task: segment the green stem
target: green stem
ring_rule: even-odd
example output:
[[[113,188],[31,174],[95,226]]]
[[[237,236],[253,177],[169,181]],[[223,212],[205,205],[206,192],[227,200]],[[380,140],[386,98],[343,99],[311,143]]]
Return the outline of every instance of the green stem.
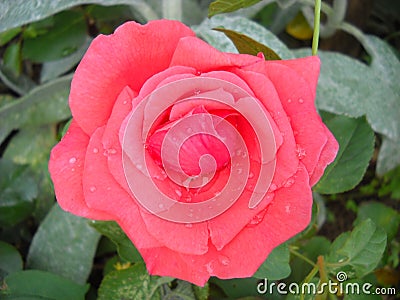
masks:
[[[317,55],[319,39],[320,21],[321,4],[321,0],[315,0],[314,19],[314,30],[312,44],[312,55]]]
[[[307,257],[298,252],[291,247],[289,247],[290,252],[294,255],[298,257],[306,262],[312,266],[314,267],[317,265],[314,262]]]

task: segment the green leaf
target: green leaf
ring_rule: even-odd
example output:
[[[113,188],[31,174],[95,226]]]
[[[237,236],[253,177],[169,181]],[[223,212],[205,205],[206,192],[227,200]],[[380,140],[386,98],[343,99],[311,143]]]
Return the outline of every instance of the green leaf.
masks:
[[[237,50],[230,39],[221,33],[212,29],[221,27],[227,30],[235,31],[247,36],[261,44],[266,45],[280,57],[283,59],[289,59],[294,57],[292,53],[285,44],[280,41],[275,35],[262,26],[246,18],[220,15],[203,21],[200,25],[194,27],[196,34],[221,51],[226,52],[237,52]]]
[[[306,257],[316,264],[318,256],[325,255],[329,252],[331,244],[329,240],[322,236],[314,236],[311,238],[303,242],[297,251],[303,256]],[[290,276],[285,282],[302,282],[309,272],[311,271],[312,267],[310,264],[303,259],[293,255],[291,262],[292,272]]]
[[[279,60],[281,59],[273,50],[266,46],[241,33],[223,28],[214,28],[214,30],[222,32],[233,42],[239,53],[244,54],[248,54],[256,56],[261,52],[264,56],[266,60]]]
[[[18,271],[21,271],[23,267],[23,263],[21,255],[15,247],[9,244],[2,241],[0,241],[0,281],[2,281],[4,276]]]
[[[69,55],[77,50],[86,40],[86,24],[84,18],[83,13],[78,11],[64,11],[54,16],[54,25],[46,33],[33,38],[26,38],[24,41],[22,51],[24,58],[36,62],[53,61]],[[46,48],[42,46],[46,44]]]
[[[205,300],[209,299],[210,289],[210,287],[208,283],[206,283],[204,287],[201,287],[196,285],[192,285],[193,290],[195,297],[196,300]]]
[[[134,265],[126,269],[114,271],[105,276],[98,291],[98,300],[121,299],[132,299],[155,300],[162,299],[158,288],[161,284],[173,280],[168,278],[162,278],[155,276],[151,276],[148,274],[144,263],[135,263]]]
[[[327,167],[323,176],[313,189],[317,192],[324,194],[330,194],[342,192],[352,189],[361,181],[374,151],[374,134],[370,127],[364,118],[355,119],[342,116],[336,116],[326,121],[326,124],[336,138],[339,144],[339,151],[334,162]]]
[[[343,290],[348,292],[349,293],[345,294],[343,300],[366,300],[364,299],[373,300],[382,300],[382,296],[374,293],[374,289],[375,289],[373,286],[371,287],[371,282],[365,281],[366,280],[354,279],[350,279],[352,280],[348,280],[343,283]],[[366,287],[370,287],[370,288],[367,292],[366,294],[363,290],[363,285]],[[358,288],[359,292],[356,292]],[[369,285],[364,285],[367,284]]]
[[[0,32],[36,21],[43,19],[56,13],[78,5],[96,3],[96,4],[108,6],[120,4],[125,4],[130,5],[140,12],[142,16],[149,16],[154,19],[158,17],[152,13],[151,9],[145,0],[47,0],[37,1],[15,0],[5,0],[0,3]]]
[[[331,271],[343,271],[345,267],[351,267],[352,271],[354,271],[357,277],[360,278],[373,271],[378,264],[384,252],[386,245],[386,234],[382,229],[378,227],[369,219],[367,219],[358,224],[351,233],[343,233],[332,243],[331,250],[326,260],[327,264]]]
[[[371,219],[375,224],[385,230],[386,234],[387,234],[388,242],[392,240],[396,235],[398,231],[400,223],[400,214],[395,210],[381,203],[377,202],[368,202],[363,204],[359,206],[357,217],[354,223],[356,225],[367,219]]]
[[[19,34],[21,31],[21,27],[18,27],[11,29],[4,32],[0,33],[0,47],[5,45],[6,44]]]
[[[383,135],[382,149],[378,156],[377,173],[381,175],[396,167],[400,162],[400,118],[397,118],[400,114],[400,85],[397,84],[397,80],[400,76],[400,61],[387,43],[375,36],[363,35],[362,40],[363,45],[372,57],[372,64],[368,66],[356,60],[341,54],[320,51],[319,55],[322,61],[321,70],[317,92],[317,105],[319,109],[338,114],[342,114],[354,117],[365,115],[373,130]],[[306,50],[295,51],[297,56],[303,56]]]
[[[27,260],[27,267],[34,269],[38,269],[52,272],[81,284],[85,283],[91,271],[94,257],[100,235],[92,228],[88,224],[87,219],[78,217],[64,211],[56,204],[49,213],[39,227],[31,243]]]
[[[231,279],[225,280],[219,279],[215,277],[212,277],[209,282],[220,287],[223,291],[229,298],[237,299],[241,297],[254,296],[259,296],[259,293],[257,291],[257,284],[259,283],[259,279],[255,278],[249,278]]]
[[[11,43],[6,49],[4,53],[3,60],[4,67],[8,68],[15,76],[19,76],[21,72],[22,68],[21,46],[21,42],[14,42],[16,43]]]
[[[42,85],[34,89],[29,93],[10,104],[0,108],[0,144],[12,130],[28,126],[36,126],[58,122],[66,119],[70,116],[70,112],[68,104],[68,97],[70,86],[72,76],[66,76]]]
[[[253,5],[261,1],[262,0],[219,0],[212,2],[209,7],[209,10],[208,17],[211,17],[217,14],[232,12],[242,8],[248,7]]]
[[[284,243],[273,250],[269,255],[265,262],[261,265],[257,271],[253,276],[253,277],[261,279],[266,278],[269,280],[279,280],[287,277],[291,274],[291,269],[289,263],[290,259],[290,255],[288,245]]]
[[[26,75],[22,73],[18,75],[13,72],[13,71],[3,64],[0,64],[0,79],[6,86],[19,95],[24,95],[26,94],[35,87],[36,87],[36,83],[29,77]]]
[[[81,59],[88,48],[90,43],[92,40],[91,38],[87,37],[85,42],[73,53],[70,55],[60,59],[43,63],[41,71],[40,80],[41,83],[49,81],[71,70],[74,66],[78,64]]]
[[[99,232],[107,237],[116,244],[119,256],[125,260],[131,262],[139,262],[143,261],[141,255],[131,241],[122,230],[117,223],[110,221],[92,221],[90,224]]]
[[[382,175],[386,174],[393,169],[400,165],[400,155],[399,142],[383,136],[382,139],[382,144],[379,150],[378,159],[376,169],[377,175]]]
[[[5,226],[12,226],[18,223],[28,217],[32,211],[33,207],[33,200],[37,197],[38,191],[37,185],[31,172],[26,165],[18,165],[6,159],[0,159],[0,200],[1,198],[0,207],[0,225]]]
[[[14,273],[6,277],[4,283],[4,289],[0,293],[2,299],[9,300],[13,299],[36,300],[46,299],[47,300],[84,300],[86,292],[88,291],[89,285],[82,286],[72,281],[51,273],[37,270],[28,270]]]
[[[26,128],[21,129],[18,133],[14,135],[8,144],[3,156],[5,158],[19,164],[29,165],[30,170],[32,173],[38,186],[38,193],[35,202],[35,207],[33,215],[39,224],[53,205],[54,201],[54,190],[48,170],[48,160],[51,149],[57,142],[53,127],[48,125],[40,127]],[[35,139],[31,139],[34,135]]]

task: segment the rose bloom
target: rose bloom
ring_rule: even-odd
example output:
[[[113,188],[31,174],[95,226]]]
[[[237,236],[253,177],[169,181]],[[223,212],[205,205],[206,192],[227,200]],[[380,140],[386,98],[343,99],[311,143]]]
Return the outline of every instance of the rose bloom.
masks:
[[[195,36],[192,30],[177,21],[158,20],[142,25],[128,21],[109,36],[96,36],[78,67],[72,81],[69,102],[73,118],[67,133],[51,153],[49,167],[59,205],[69,213],[95,220],[113,220],[117,222],[140,252],[150,274],[175,277],[203,286],[211,275],[226,279],[252,276],[273,249],[304,229],[310,222],[312,202],[312,187],[322,175],[326,166],[334,159],[339,145],[317,114],[314,101],[321,60],[316,56],[291,60],[265,61],[262,54],[255,56],[220,52]]]

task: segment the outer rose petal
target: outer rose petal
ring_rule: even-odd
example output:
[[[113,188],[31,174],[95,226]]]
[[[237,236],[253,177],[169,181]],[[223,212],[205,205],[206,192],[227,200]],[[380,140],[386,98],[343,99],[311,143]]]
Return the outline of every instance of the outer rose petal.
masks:
[[[147,79],[168,67],[177,44],[182,37],[195,35],[192,31],[180,22],[160,20],[150,22],[143,26],[134,22],[128,22],[118,28],[114,34],[107,36],[101,35],[95,38],[89,48],[78,67],[72,80],[70,98],[70,107],[75,120],[88,135],[92,134],[96,128],[105,125],[111,113],[112,108],[118,95],[125,86],[129,86],[134,91],[138,92]]]
[[[82,185],[82,176],[84,168],[86,148],[90,139],[73,120],[63,139],[52,149],[49,164],[49,171],[54,185],[56,197],[59,204],[63,209],[76,215],[88,218],[100,220],[108,220],[113,218],[108,213],[94,209],[89,208],[86,203],[84,197]]]
[[[290,118],[296,141],[298,145],[297,149],[299,157],[308,170],[311,178],[313,178],[312,183],[315,183],[318,176],[313,176],[314,171],[319,163],[321,155],[329,137],[332,148],[328,150],[324,156],[324,161],[325,165],[333,161],[338,147],[334,143],[331,134],[327,135],[328,130],[317,113],[314,102],[315,91],[312,91],[308,83],[295,71],[281,64],[271,62],[266,65],[266,71],[271,80],[274,84],[281,100],[282,105]],[[298,60],[297,69],[306,68],[311,60]],[[319,65],[319,60],[315,58],[314,63]],[[317,71],[317,66],[311,69]],[[315,83],[312,87],[314,89]]]
[[[141,251],[150,274],[165,276],[174,276],[203,286],[211,275],[221,278],[239,278],[252,276],[274,248],[305,228],[309,223],[311,216],[312,197],[307,170],[301,163],[295,177],[295,182],[292,186],[278,190],[275,198],[257,225],[245,227],[229,244],[220,251],[210,247],[209,252],[202,256],[190,255],[184,255],[165,248],[146,249]],[[166,259],[171,263],[165,264]]]
[[[227,69],[230,67],[237,67],[249,65],[263,60],[263,58],[242,54],[241,55],[221,52],[211,46],[205,42],[195,37],[188,37],[180,39],[171,62],[171,66],[182,65],[193,67],[202,72],[214,71],[223,68]]]
[[[103,147],[101,142],[104,131],[104,126],[97,129],[90,139],[86,154],[86,162],[83,174],[83,189],[86,202],[90,208],[102,210],[106,211],[114,216],[113,219],[117,221],[133,242],[139,248],[156,247],[162,245],[148,233],[140,215],[139,208],[135,201],[120,185],[112,176],[108,171],[107,156],[116,154],[107,153]],[[137,234],[139,232],[142,234]]]

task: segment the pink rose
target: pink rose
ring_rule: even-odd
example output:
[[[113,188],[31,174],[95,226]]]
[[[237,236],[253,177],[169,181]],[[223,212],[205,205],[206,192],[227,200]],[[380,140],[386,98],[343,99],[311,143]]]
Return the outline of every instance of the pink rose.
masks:
[[[52,151],[49,166],[58,202],[63,209],[77,215],[96,220],[116,220],[142,254],[150,274],[171,276],[202,285],[212,276],[235,278],[252,276],[273,249],[305,228],[310,221],[312,201],[311,188],[321,177],[327,164],[333,161],[338,149],[337,142],[322,122],[315,109],[314,100],[320,64],[318,57],[281,61],[265,61],[263,57],[220,52],[196,37],[190,29],[180,22],[161,20],[143,26],[133,22],[126,23],[109,36],[100,35],[92,43],[77,69],[72,82],[69,101],[73,117],[69,130],[61,141]]]

